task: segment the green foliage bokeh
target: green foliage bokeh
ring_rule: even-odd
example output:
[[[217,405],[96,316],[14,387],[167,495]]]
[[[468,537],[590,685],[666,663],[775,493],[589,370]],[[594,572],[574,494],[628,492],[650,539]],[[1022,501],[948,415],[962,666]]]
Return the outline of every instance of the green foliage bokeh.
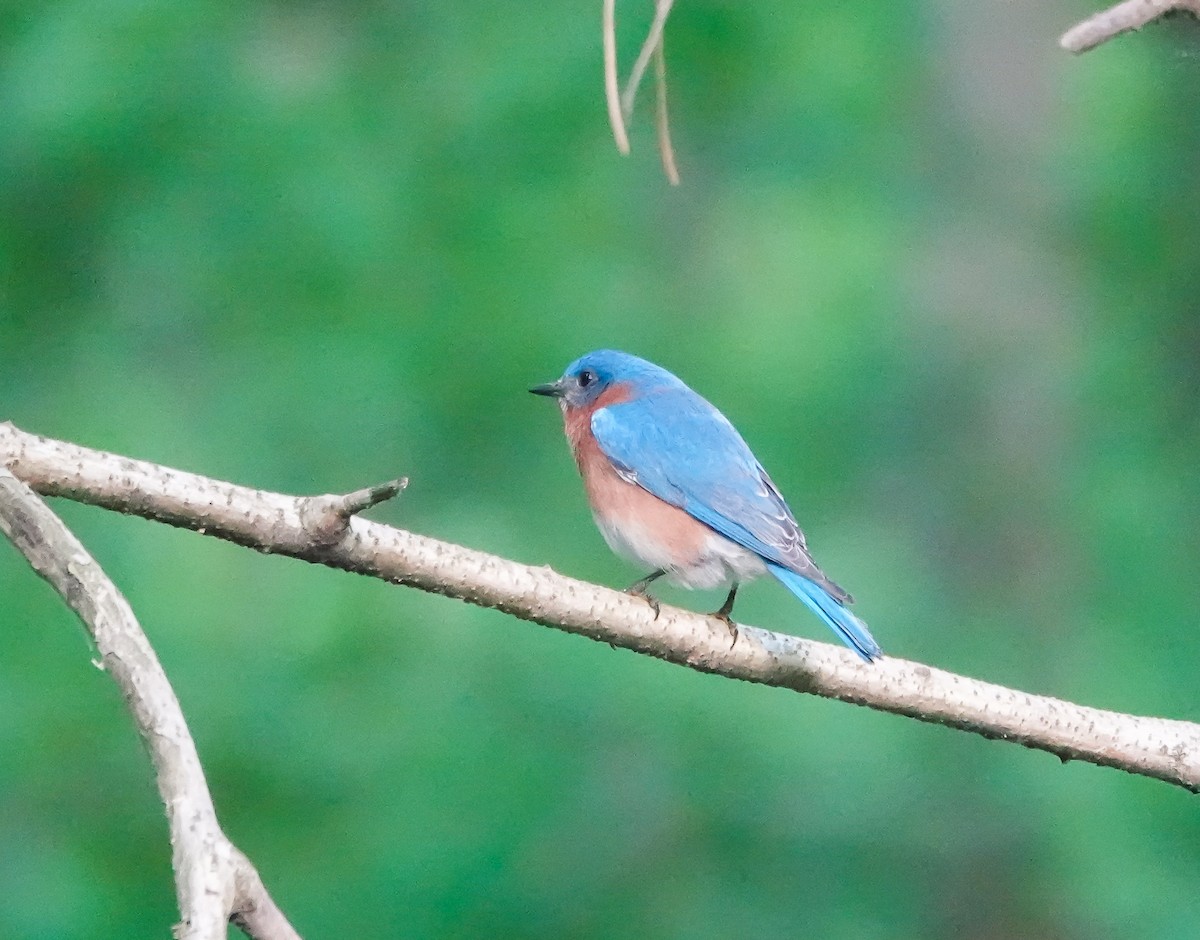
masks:
[[[655,154],[649,94],[633,122],[633,156],[615,155],[601,101],[598,5],[79,2],[6,4],[0,16],[0,416],[28,430],[272,490],[336,492],[407,474],[411,489],[372,515],[399,526],[619,587],[641,574],[610,555],[593,528],[552,407],[524,393],[591,347],[620,346],[669,366],[729,414],[787,495],[822,566],[854,592],[885,651],[982,678],[1118,710],[1196,719],[1200,309],[1200,75],[1194,26],[1177,20],[1072,60],[1053,41],[1084,7],[1027,3],[679,4],[667,29],[674,131],[684,186],[666,187]],[[474,937],[1164,938],[1200,935],[1200,828],[1194,798],[1165,785],[830,702],[707,677],[460,604],[59,501],[56,506],[128,596],[178,688],[226,827],[306,937]],[[94,668],[83,631],[13,550],[0,545],[0,937],[163,937],[176,916],[165,825],[145,758],[111,682]],[[742,592],[744,621],[830,640],[783,590],[763,583]],[[630,62],[652,5],[619,4],[623,62]],[[667,591],[666,600],[710,610],[721,596]]]

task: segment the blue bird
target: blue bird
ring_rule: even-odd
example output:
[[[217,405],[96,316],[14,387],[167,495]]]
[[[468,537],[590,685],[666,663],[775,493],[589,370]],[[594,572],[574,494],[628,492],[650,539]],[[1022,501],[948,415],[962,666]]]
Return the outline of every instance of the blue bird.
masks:
[[[609,546],[619,554],[654,570],[629,588],[629,592],[645,598],[658,613],[658,603],[646,590],[660,576],[689,589],[731,585],[725,602],[713,615],[727,623],[736,643],[737,629],[730,617],[739,584],[769,572],[825,622],[847,646],[869,663],[883,654],[866,627],[847,607],[854,599],[820,570],[809,553],[805,539],[782,495],[735,428],[720,411],[667,370],[635,356],[610,349],[590,352],[570,364],[558,380],[529,390],[559,400],[566,436],[584,483],[595,520]]]

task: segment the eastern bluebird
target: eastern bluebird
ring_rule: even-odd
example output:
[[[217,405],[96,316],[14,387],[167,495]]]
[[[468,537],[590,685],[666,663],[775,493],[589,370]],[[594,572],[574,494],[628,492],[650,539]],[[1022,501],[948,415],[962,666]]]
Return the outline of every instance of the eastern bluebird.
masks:
[[[778,490],[735,428],[719,411],[670,372],[643,359],[621,352],[601,349],[575,360],[557,381],[530,389],[533,393],[557,398],[563,414],[565,431],[597,523],[607,543],[615,552],[654,569],[628,590],[647,599],[657,613],[658,603],[645,591],[651,582],[665,575],[669,581],[691,589],[731,585],[725,603],[713,614],[728,625],[736,642],[737,630],[730,617],[739,583],[769,572],[810,608],[858,655],[869,662],[883,654],[865,625],[846,608],[853,598],[824,574],[809,554],[804,536]]]

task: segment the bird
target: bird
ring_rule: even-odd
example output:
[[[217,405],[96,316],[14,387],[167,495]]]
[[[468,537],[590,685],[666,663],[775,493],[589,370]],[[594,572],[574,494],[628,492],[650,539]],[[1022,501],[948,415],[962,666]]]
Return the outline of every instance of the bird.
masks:
[[[712,615],[726,624],[736,644],[738,632],[731,615],[740,584],[769,573],[813,611],[852,650],[869,663],[883,654],[866,625],[848,609],[853,597],[825,575],[810,555],[805,537],[781,493],[731,422],[715,407],[668,370],[629,353],[607,349],[589,352],[569,364],[559,379],[528,390],[559,401],[565,433],[599,529],[613,552],[653,570],[626,590],[646,600],[658,617],[659,604],[647,588],[660,577],[691,590],[730,586],[725,602]]]

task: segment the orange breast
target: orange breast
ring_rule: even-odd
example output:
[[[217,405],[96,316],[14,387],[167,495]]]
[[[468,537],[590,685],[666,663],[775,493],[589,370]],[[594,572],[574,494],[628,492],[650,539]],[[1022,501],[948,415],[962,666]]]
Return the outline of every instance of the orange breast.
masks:
[[[591,431],[590,420],[596,410],[628,399],[628,388],[616,386],[603,393],[589,408],[567,410],[564,414],[564,426],[592,508],[606,538],[614,549],[656,567],[679,568],[695,564],[705,555],[712,531],[679,508],[669,504],[640,487],[621,478],[600,448]]]

